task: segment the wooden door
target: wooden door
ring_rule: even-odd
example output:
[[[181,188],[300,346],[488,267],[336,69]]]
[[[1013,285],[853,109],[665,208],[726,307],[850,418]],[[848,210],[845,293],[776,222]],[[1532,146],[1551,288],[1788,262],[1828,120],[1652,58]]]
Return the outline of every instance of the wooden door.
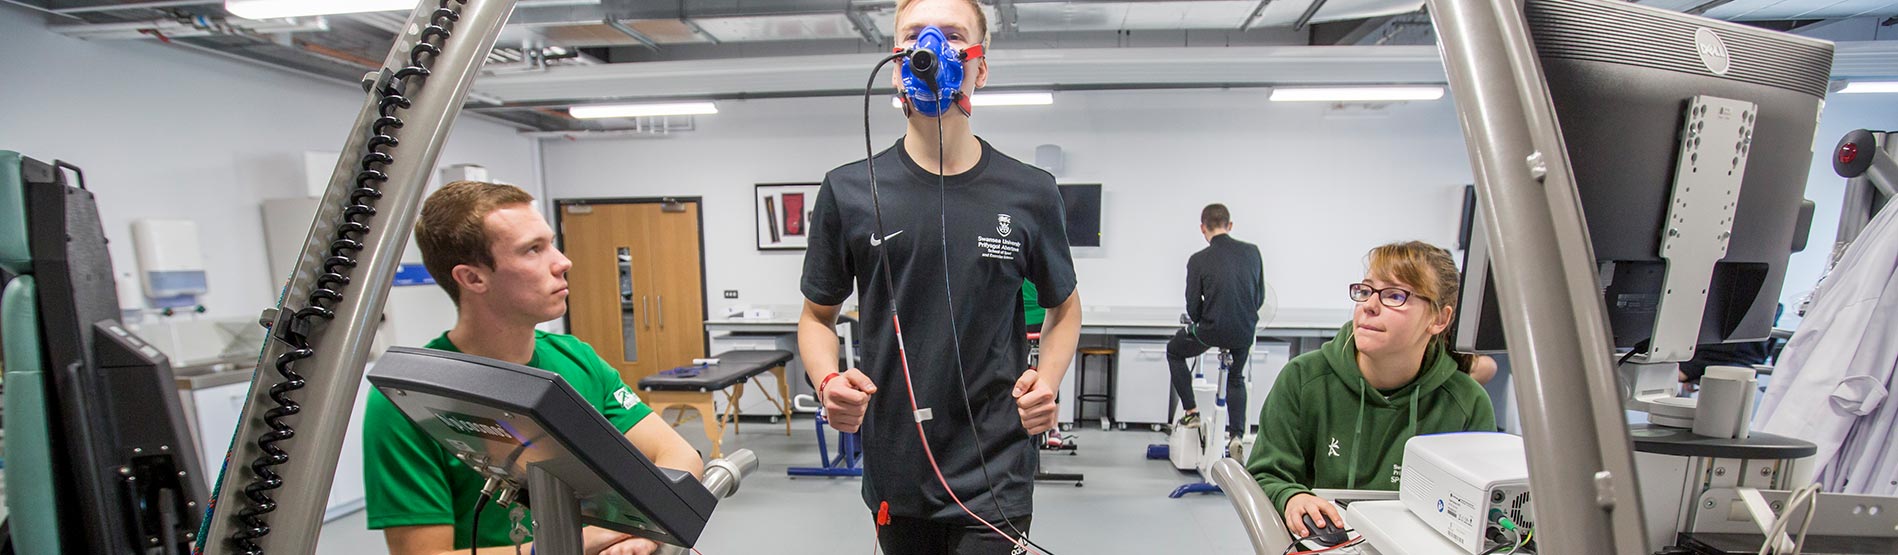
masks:
[[[657,353],[650,292],[652,276],[648,265],[641,263],[647,255],[646,222],[641,205],[629,204],[564,205],[561,226],[564,253],[574,262],[569,274],[569,332],[590,345],[630,383],[663,368]]]
[[[569,320],[571,333],[589,344],[631,384],[660,371],[690,364],[693,358],[704,357],[704,304],[699,212],[698,202],[680,203],[684,210],[668,212],[660,202],[569,205],[562,208],[562,233],[565,252],[575,265],[570,272]]]
[[[699,206],[696,202],[674,204],[676,211],[669,211],[659,204],[651,205],[647,229],[649,233],[654,304],[655,308],[654,321],[658,327],[657,350],[661,360],[669,364],[666,368],[690,364],[693,359],[705,357],[704,304],[701,253]]]

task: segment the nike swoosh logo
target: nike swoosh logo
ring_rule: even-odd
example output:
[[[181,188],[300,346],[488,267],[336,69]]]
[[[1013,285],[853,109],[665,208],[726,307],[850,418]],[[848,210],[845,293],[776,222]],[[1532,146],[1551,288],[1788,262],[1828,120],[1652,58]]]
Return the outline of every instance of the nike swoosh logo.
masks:
[[[903,233],[905,230],[899,230],[898,232],[892,233],[880,238],[873,235],[870,240],[872,247],[879,246],[885,241]]]

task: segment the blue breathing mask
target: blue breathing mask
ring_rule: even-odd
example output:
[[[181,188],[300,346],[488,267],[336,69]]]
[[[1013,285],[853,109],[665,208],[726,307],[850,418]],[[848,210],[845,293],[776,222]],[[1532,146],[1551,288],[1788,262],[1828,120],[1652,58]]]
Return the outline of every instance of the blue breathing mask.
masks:
[[[965,50],[956,50],[939,27],[931,26],[923,30],[911,48],[897,51],[910,53],[899,69],[904,96],[909,106],[928,117],[938,117],[954,106],[960,107],[966,115],[970,108],[965,97],[960,92],[964,77],[965,61],[982,56],[982,45],[975,45]]]

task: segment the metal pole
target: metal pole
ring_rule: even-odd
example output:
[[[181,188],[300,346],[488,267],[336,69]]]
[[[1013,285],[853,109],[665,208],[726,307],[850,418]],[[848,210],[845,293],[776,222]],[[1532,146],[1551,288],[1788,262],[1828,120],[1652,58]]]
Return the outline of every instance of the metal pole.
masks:
[[[528,469],[528,491],[533,511],[535,553],[539,554],[541,549],[546,549],[546,555],[581,555],[584,551],[581,527],[579,520],[580,512],[578,497],[570,487],[552,474],[542,469],[540,465],[531,465]]]
[[[1525,22],[1521,0],[1429,0],[1428,4],[1469,151],[1495,269],[1494,273],[1523,421],[1537,522],[1551,523],[1536,531],[1540,552],[1553,554],[1646,553],[1647,549],[1630,442],[1613,373],[1611,342],[1595,273],[1594,256],[1553,107]]]
[[[405,95],[413,104],[397,112],[405,125],[388,131],[402,143],[389,151],[394,159],[380,167],[390,178],[380,186],[383,197],[374,203],[379,214],[369,220],[348,286],[341,288],[342,299],[333,305],[334,318],[311,329],[309,338],[315,354],[296,363],[296,371],[306,379],[306,386],[288,394],[302,406],[300,413],[280,419],[294,429],[295,436],[277,445],[289,453],[286,461],[271,468],[282,477],[283,487],[266,492],[277,506],[264,516],[270,533],[253,540],[263,553],[308,554],[314,551],[343,438],[364,369],[364,364],[394,273],[411,230],[424,189],[469,88],[513,6],[515,0],[465,0],[461,15],[434,61],[430,77],[410,81]],[[238,514],[254,504],[244,489],[257,478],[250,464],[264,454],[256,440],[269,430],[263,414],[278,405],[270,398],[271,386],[283,380],[275,371],[275,360],[289,348],[274,336],[266,342],[225,470],[220,477],[202,546],[207,553],[234,553],[231,537],[245,527]],[[304,306],[323,264],[368,141],[370,125],[379,115],[372,93],[353,127],[279,308],[291,312]],[[392,71],[409,65],[410,52],[438,3],[432,0],[418,6],[383,64]]]
[[[722,458],[706,463],[701,484],[718,499],[728,498],[737,491],[742,480],[758,468],[759,461],[756,455],[750,449],[740,449]],[[682,546],[663,544],[653,555],[687,555],[690,551]]]
[[[1890,140],[1891,135],[1886,134],[1882,147],[1864,176],[1868,178],[1869,183],[1880,195],[1889,196],[1898,195],[1898,159],[1894,159],[1894,153],[1898,153],[1898,143]]]

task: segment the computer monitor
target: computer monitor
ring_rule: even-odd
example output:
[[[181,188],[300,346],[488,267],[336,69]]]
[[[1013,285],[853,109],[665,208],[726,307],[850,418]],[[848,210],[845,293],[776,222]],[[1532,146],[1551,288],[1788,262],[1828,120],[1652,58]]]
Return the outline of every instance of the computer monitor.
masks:
[[[1607,314],[1616,348],[1632,348],[1655,336],[1657,318],[1666,298],[1694,300],[1696,291],[1669,291],[1669,260],[1662,255],[1668,235],[1686,228],[1679,219],[1691,209],[1713,211],[1712,222],[1728,234],[1723,258],[1711,236],[1677,246],[1717,258],[1703,284],[1706,294],[1697,332],[1685,339],[1700,344],[1763,340],[1769,336],[1790,253],[1803,248],[1812,206],[1803,198],[1816,124],[1829,81],[1831,49],[1825,42],[1668,11],[1572,0],[1533,0],[1524,5],[1527,21],[1549,88],[1594,251]],[[1454,345],[1469,352],[1501,352],[1504,342],[1485,238],[1476,232],[1468,249]],[[1705,196],[1732,169],[1738,194],[1716,188],[1709,203]]]
[[[9,151],[0,151],[0,265],[7,267],[8,287],[0,297],[0,341],[5,348],[6,500],[11,523],[0,543],[22,552],[183,554],[190,551],[203,514],[206,487],[167,356],[123,327],[112,263],[96,199],[75,166],[61,162],[49,164]],[[76,183],[67,180],[68,170],[78,177]]]

